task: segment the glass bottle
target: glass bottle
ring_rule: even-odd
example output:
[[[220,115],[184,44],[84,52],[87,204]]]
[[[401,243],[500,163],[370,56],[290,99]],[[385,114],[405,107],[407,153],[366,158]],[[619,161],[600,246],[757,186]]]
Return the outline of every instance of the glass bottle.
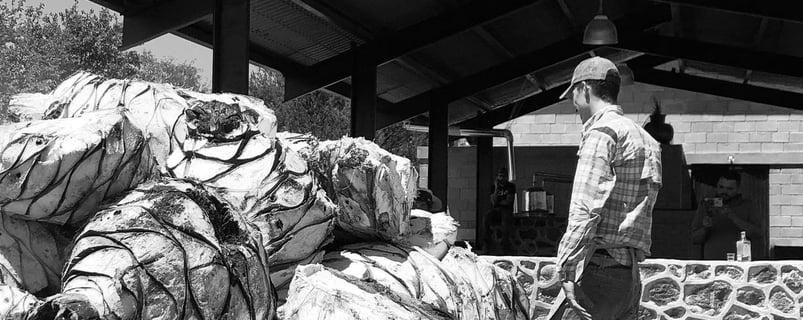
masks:
[[[740,235],[740,239],[736,243],[736,249],[737,261],[746,262],[752,261],[751,248],[751,242],[746,237],[746,231],[741,231]]]

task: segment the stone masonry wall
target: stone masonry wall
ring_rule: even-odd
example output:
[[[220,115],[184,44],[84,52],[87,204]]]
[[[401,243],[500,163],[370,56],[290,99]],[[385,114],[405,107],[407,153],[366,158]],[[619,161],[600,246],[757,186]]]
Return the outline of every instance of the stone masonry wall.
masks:
[[[668,319],[729,320],[745,319],[780,320],[803,318],[803,261],[740,262],[649,259],[639,265],[642,279],[642,294],[639,320]],[[523,286],[529,299],[531,319],[545,319],[561,290],[555,272],[554,258],[482,256],[488,260],[512,272]]]

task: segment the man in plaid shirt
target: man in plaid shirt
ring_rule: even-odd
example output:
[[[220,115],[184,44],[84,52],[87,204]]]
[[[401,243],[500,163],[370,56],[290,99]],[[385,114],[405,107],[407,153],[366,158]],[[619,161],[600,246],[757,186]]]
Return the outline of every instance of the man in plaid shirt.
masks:
[[[624,116],[617,102],[620,85],[619,71],[612,62],[598,56],[580,62],[574,72],[570,87],[562,96],[571,98],[583,122],[582,139],[578,154],[579,158],[573,185],[567,229],[559,245],[557,257],[557,271],[566,297],[554,314],[567,319],[636,319],[641,292],[640,276],[637,263],[650,254],[651,238],[652,209],[661,184],[661,147],[651,136],[632,120]]]

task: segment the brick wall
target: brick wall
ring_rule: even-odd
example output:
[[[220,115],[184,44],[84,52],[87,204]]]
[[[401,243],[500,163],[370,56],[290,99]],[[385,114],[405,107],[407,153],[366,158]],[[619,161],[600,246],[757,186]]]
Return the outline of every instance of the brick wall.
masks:
[[[733,156],[735,164],[768,164],[770,168],[769,227],[770,245],[803,246],[803,131],[803,112],[768,105],[637,83],[632,86],[624,87],[620,95],[620,102],[626,115],[640,124],[646,123],[653,108],[653,97],[659,98],[667,122],[674,126],[675,134],[673,144],[682,144],[686,159],[691,164],[713,163],[728,164],[728,156]],[[569,100],[554,105],[499,125],[495,128],[512,130],[516,146],[575,146],[579,144],[581,125],[580,120]],[[450,169],[449,207],[453,215],[471,217],[475,215],[469,205],[461,202],[473,202],[474,186],[466,186],[469,190],[462,190],[468,176],[475,177],[475,170],[473,165],[470,170]],[[667,218],[656,218],[661,230],[675,230],[673,234],[666,233],[668,238],[678,239],[680,230],[688,229],[690,212],[666,212]],[[659,246],[659,251],[666,252],[668,256],[682,258],[694,258],[694,252]],[[503,139],[494,138],[494,146],[502,147],[506,144]],[[473,157],[461,160],[460,168],[466,168],[464,161],[475,161]],[[453,199],[459,199],[461,203],[455,203]],[[656,243],[663,242],[656,238]],[[521,162],[527,159],[517,159]]]
[[[788,246],[803,246],[803,168],[772,168],[769,173],[770,193],[770,211],[769,228],[771,245]]]

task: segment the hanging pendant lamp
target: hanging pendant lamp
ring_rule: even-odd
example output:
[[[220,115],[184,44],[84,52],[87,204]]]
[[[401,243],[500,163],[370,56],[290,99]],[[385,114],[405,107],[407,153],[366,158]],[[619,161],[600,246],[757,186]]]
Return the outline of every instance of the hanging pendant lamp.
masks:
[[[609,20],[607,16],[603,14],[603,1],[599,0],[600,5],[598,13],[587,25],[584,32],[583,44],[590,45],[612,45],[618,43],[618,35],[616,27],[613,22]]]

